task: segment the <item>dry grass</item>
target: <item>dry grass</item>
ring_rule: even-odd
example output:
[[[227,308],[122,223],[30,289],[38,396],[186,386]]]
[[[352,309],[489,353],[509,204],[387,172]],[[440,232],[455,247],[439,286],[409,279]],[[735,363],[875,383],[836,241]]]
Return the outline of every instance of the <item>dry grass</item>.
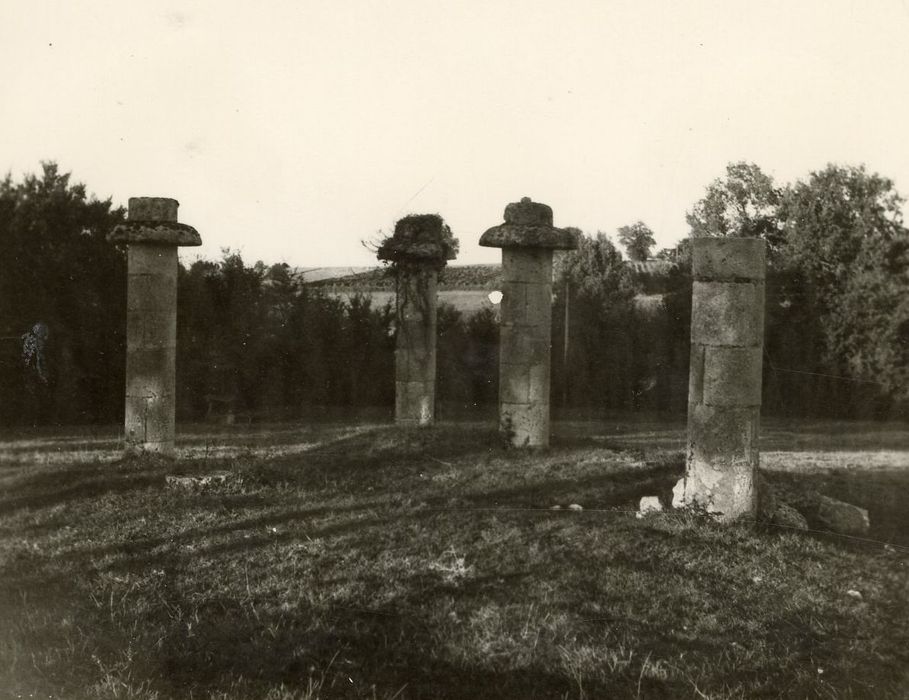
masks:
[[[691,513],[635,518],[629,511],[640,496],[666,492],[681,472],[680,459],[669,449],[675,432],[637,421],[621,426],[562,424],[553,448],[538,452],[506,451],[488,425],[462,424],[404,433],[383,425],[258,426],[232,434],[198,429],[182,437],[180,462],[117,459],[115,432],[88,436],[7,436],[0,454],[0,687],[13,697],[120,698],[449,698],[756,697],[898,698],[909,694],[909,556],[898,546],[831,541],[740,526],[720,527]],[[226,482],[195,491],[166,488],[166,474],[229,471]],[[824,427],[813,441],[854,452],[859,435]],[[875,443],[900,455],[906,437],[896,428]]]

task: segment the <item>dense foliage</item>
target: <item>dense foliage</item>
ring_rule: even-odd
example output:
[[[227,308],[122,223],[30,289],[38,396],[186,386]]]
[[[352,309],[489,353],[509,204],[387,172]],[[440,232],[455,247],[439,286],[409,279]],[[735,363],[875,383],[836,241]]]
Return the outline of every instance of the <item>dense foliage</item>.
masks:
[[[287,265],[245,265],[240,255],[226,251],[220,264],[201,260],[181,271],[178,301],[178,409],[186,419],[236,414],[245,418],[283,417],[295,415],[313,406],[386,404],[393,399],[393,340],[390,336],[391,311],[387,308],[373,309],[368,297],[356,296],[348,304],[310,290],[293,276]]]
[[[114,420],[122,410],[124,375],[124,323],[125,255],[107,243],[105,238],[110,229],[124,218],[123,210],[87,195],[83,184],[70,184],[70,175],[60,173],[54,163],[44,163],[41,175],[29,175],[16,184],[8,174],[0,183],[0,420],[7,422],[61,423]]]

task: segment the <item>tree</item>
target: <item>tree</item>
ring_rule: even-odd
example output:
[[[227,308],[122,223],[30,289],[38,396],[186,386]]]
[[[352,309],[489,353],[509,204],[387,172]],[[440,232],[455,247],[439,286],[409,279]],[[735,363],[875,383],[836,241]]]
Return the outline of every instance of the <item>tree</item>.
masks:
[[[904,227],[901,208],[904,200],[889,179],[866,171],[864,167],[828,165],[824,170],[811,173],[807,181],[799,182],[787,189],[781,213],[785,221],[783,254],[790,265],[799,270],[815,291],[826,338],[827,354],[855,378],[877,383],[894,396],[909,398],[909,231]]]
[[[775,260],[782,242],[782,225],[778,211],[782,201],[782,191],[774,185],[772,178],[763,173],[757,165],[741,162],[727,165],[725,179],[717,179],[707,187],[706,194],[686,215],[691,237],[728,236],[763,238],[767,243],[771,260]]]
[[[3,356],[0,365],[0,415],[8,420],[28,420],[32,422],[114,420],[122,409],[125,327],[125,254],[105,240],[112,226],[124,219],[124,210],[112,208],[111,200],[100,201],[87,195],[84,184],[70,184],[70,173],[61,173],[54,162],[43,162],[41,175],[27,175],[17,184],[9,174],[0,183],[0,333]],[[46,375],[35,385],[21,358],[22,337],[39,322],[46,330]]]
[[[656,243],[653,232],[643,221],[638,221],[630,226],[623,226],[618,229],[618,238],[620,243],[624,247],[629,258],[635,261],[646,261],[650,256],[650,252],[652,248]]]
[[[579,229],[568,229],[577,232],[578,247],[561,255],[555,269],[557,287],[568,283],[574,293],[601,304],[607,307],[618,301],[628,301],[633,295],[633,287],[629,273],[623,264],[621,255],[607,235],[599,230],[595,237],[583,235]]]
[[[555,281],[556,297],[553,321],[553,347],[560,347],[554,366],[553,387],[560,387],[564,404],[570,396],[573,405],[595,405],[612,408],[624,407],[630,395],[634,376],[623,370],[631,365],[632,346],[630,322],[634,289],[630,274],[619,252],[606,234],[598,232],[595,237],[585,236],[575,229],[578,239],[578,249],[561,254],[556,269]]]

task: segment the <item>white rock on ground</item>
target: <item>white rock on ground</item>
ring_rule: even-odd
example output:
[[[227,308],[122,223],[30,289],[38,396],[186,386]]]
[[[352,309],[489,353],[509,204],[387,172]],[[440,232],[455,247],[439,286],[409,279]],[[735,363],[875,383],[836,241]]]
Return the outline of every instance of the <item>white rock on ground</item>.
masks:
[[[672,508],[677,509],[684,508],[686,504],[684,496],[685,490],[685,478],[683,477],[677,482],[672,491],[673,495],[672,502]]]
[[[173,488],[198,489],[218,484],[224,483],[231,473],[224,471],[206,474],[192,475],[179,476],[181,475],[167,475],[165,479],[167,486]]]
[[[655,496],[647,496],[640,499],[637,517],[642,517],[649,513],[660,512],[664,510],[659,498]]]

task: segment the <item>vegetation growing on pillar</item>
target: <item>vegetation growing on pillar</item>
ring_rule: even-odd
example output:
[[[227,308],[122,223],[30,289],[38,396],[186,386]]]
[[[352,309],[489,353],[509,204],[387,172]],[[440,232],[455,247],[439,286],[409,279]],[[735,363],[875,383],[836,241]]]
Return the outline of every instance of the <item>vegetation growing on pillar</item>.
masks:
[[[415,267],[422,269],[427,267],[439,271],[444,268],[448,261],[456,257],[458,250],[458,241],[453,235],[450,228],[439,215],[435,214],[408,215],[396,223],[394,233],[382,240],[377,249],[377,257],[385,263],[393,273]]]
[[[419,321],[420,333],[427,336],[422,342],[434,344],[435,322],[434,302],[435,273],[442,270],[449,260],[456,256],[459,242],[453,236],[451,230],[437,213],[405,216],[396,223],[393,235],[384,238],[378,248],[377,257],[387,264],[390,273],[395,275],[397,300],[397,328],[399,335],[398,348],[410,348],[414,342],[421,342],[419,338],[409,338],[410,329],[407,320],[415,311]]]

